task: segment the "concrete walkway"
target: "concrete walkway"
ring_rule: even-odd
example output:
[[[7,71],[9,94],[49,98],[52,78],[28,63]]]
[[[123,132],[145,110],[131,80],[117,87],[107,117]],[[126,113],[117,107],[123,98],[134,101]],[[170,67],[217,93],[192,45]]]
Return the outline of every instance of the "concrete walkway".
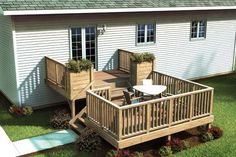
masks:
[[[1,156],[6,157],[12,157],[24,155],[48,149],[67,144],[74,142],[78,136],[78,135],[71,130],[69,129],[47,134],[45,135],[34,137],[13,142],[12,142],[1,127],[0,128],[0,148],[4,148],[5,149],[0,149],[0,152]]]
[[[16,149],[12,142],[7,135],[1,126],[0,127],[0,156],[5,157],[14,157],[18,156],[19,152]]]

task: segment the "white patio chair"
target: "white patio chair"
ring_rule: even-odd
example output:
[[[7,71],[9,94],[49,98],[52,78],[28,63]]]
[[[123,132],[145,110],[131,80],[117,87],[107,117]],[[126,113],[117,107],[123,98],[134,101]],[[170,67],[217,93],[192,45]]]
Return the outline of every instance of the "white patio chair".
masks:
[[[144,79],[142,80],[143,84],[144,85],[152,85],[153,83],[152,79]]]
[[[153,83],[152,79],[144,79],[142,80],[143,84],[144,85],[152,85]],[[143,92],[143,96],[145,100],[149,100],[152,99],[152,95],[151,95],[144,93]]]

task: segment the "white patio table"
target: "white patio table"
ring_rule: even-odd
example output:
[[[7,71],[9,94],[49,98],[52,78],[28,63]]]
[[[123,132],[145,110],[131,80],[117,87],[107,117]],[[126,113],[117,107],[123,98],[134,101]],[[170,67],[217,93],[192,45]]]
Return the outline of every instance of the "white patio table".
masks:
[[[136,85],[132,87],[134,88],[134,89],[145,94],[154,96],[158,95],[166,90],[167,87],[163,85]]]

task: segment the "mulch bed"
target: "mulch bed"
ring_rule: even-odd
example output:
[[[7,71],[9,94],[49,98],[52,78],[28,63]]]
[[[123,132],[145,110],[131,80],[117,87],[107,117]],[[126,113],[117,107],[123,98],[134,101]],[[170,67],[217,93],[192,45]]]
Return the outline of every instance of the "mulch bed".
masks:
[[[140,144],[127,148],[128,149],[132,151],[136,151],[141,152],[143,153],[144,157],[158,157],[160,156],[158,153],[159,148],[165,144],[167,140],[166,136],[162,138],[159,138],[151,141]],[[197,145],[201,144],[199,137],[200,133],[198,129],[196,128],[193,129],[185,131],[172,135],[172,137],[178,138],[185,141],[189,142],[190,146],[193,147],[197,146]],[[97,151],[93,154],[97,157],[105,157],[106,153],[111,149],[115,149],[115,148],[111,146],[111,145],[104,141],[103,143],[102,150]]]

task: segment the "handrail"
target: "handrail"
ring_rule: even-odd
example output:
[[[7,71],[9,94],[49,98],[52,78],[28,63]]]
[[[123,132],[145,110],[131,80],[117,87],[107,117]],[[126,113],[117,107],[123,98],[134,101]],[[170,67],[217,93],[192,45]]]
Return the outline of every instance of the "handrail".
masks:
[[[198,83],[193,81],[187,80],[177,77],[173,76],[168,74],[168,75],[155,70],[152,71],[155,72],[159,74],[174,78],[175,79],[176,79],[186,82],[194,84],[200,86],[204,88],[209,88],[209,86]]]
[[[149,103],[156,103],[172,99],[181,98],[179,97],[188,96],[194,94],[198,94],[204,92],[210,91],[214,89],[212,88],[206,88],[208,89],[203,89],[199,90],[186,93],[183,93],[179,94],[166,97],[158,98],[159,99],[154,99],[142,102],[137,103],[130,105],[121,106],[120,109],[129,109],[129,108],[141,106]]]
[[[87,90],[87,94],[88,93],[94,96],[95,97],[96,97],[109,104],[113,107],[117,108],[118,109],[122,108],[116,104],[115,104],[112,102],[108,100],[97,94],[92,91],[94,90]]]

